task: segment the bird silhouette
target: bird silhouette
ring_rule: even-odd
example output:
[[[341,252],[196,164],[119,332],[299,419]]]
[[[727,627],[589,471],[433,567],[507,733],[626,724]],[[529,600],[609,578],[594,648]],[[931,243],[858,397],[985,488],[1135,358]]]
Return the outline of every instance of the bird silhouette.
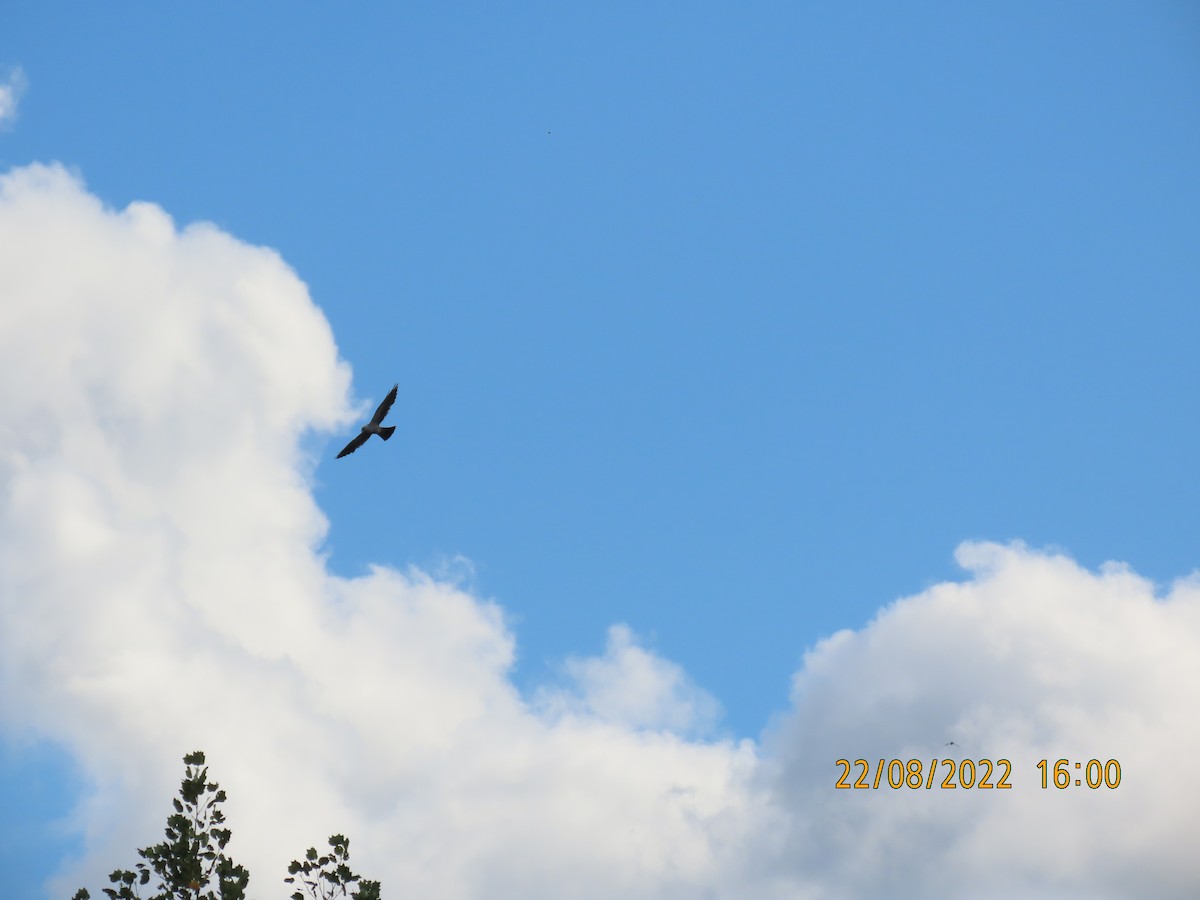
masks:
[[[339,459],[354,452],[366,442],[372,434],[377,434],[385,441],[389,440],[395,430],[395,426],[381,427],[382,421],[387,415],[397,396],[398,390],[398,384],[396,384],[377,408],[371,420],[361,428],[361,432],[345,446],[337,456]]]

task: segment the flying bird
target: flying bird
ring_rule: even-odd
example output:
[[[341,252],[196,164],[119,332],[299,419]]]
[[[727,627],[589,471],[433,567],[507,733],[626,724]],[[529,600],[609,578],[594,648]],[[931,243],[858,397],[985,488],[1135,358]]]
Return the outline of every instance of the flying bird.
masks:
[[[366,442],[372,434],[377,434],[385,441],[389,440],[395,430],[395,426],[382,427],[381,424],[396,399],[398,391],[398,384],[396,384],[377,408],[371,420],[361,428],[361,432],[346,445],[337,456],[339,459],[354,452]]]

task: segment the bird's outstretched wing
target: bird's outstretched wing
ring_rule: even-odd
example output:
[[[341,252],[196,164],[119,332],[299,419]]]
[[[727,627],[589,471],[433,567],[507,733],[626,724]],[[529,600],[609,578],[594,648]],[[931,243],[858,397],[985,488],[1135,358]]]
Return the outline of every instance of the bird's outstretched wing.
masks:
[[[397,396],[398,388],[397,383],[379,405],[371,421],[371,424],[378,426],[387,415]]]
[[[367,441],[370,436],[369,432],[362,432],[354,438],[341,450],[337,456],[339,459],[354,452]]]

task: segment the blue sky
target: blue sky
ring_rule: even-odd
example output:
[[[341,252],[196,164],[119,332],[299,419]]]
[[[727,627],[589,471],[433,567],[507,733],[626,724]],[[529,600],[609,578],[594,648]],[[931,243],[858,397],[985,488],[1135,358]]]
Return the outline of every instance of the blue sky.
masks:
[[[1200,287],[1200,14],[1184,3],[883,4],[603,5],[361,5],[337,9],[271,4],[193,8],[144,3],[122,9],[11,4],[0,28],[0,75],[19,66],[26,82],[16,116],[0,134],[0,171],[58,160],[112,209],[149,200],[183,225],[204,219],[248,244],[272,247],[306,285],[353,374],[352,398],[369,408],[398,381],[397,439],[334,462],[348,429],[311,434],[313,497],[329,520],[328,568],[350,579],[378,564],[460,574],[471,594],[500,604],[517,641],[513,683],[528,696],[563,677],[564,659],[603,653],[608,626],[621,622],[722,704],[717,735],[755,740],[782,713],[805,650],[840,629],[861,629],[890,602],[962,576],[954,548],[973,539],[1057,549],[1089,571],[1115,559],[1161,587],[1196,570]],[[10,716],[0,759],[1,827],[0,869],[19,872],[17,896],[34,896],[72,844],[58,819],[78,801],[84,780],[64,750]]]

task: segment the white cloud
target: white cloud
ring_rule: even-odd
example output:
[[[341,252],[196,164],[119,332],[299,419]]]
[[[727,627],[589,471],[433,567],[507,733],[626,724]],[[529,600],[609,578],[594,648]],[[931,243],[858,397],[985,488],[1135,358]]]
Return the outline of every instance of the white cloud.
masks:
[[[708,733],[715,727],[721,708],[713,697],[693,683],[681,667],[657,656],[638,645],[627,625],[616,625],[609,629],[606,651],[602,658],[568,659],[563,667],[574,689],[566,690],[545,688],[538,692],[535,705],[550,716],[588,715],[633,729],[664,729],[678,733]]]
[[[329,326],[275,252],[242,244],[205,223],[177,231],[167,215],[150,203],[109,211],[59,167],[30,167],[0,179],[0,520],[0,708],[6,729],[31,729],[68,745],[97,787],[78,815],[88,837],[88,857],[56,890],[87,874],[93,883],[157,834],[185,752],[203,747],[229,796],[237,852],[262,884],[278,883],[288,859],[335,830],[350,834],[362,870],[383,878],[390,888],[445,897],[558,895],[565,883],[632,896],[655,896],[664,884],[704,883],[721,857],[713,845],[749,817],[744,783],[755,763],[752,745],[686,743],[667,731],[635,730],[590,715],[550,722],[530,710],[508,680],[514,642],[498,608],[427,576],[381,568],[350,581],[331,576],[317,551],[327,525],[313,501],[298,440],[303,430],[351,423],[348,368],[338,361]]]
[[[6,82],[0,82],[0,130],[9,127],[15,120],[17,116],[19,101],[25,90],[28,83],[23,71],[19,66],[10,72]]]
[[[1186,765],[1200,750],[1200,583],[1183,580],[1165,596],[1119,566],[1092,574],[1063,557],[983,543],[959,548],[971,578],[895,602],[862,630],[841,632],[811,650],[795,680],[794,703],[762,744],[709,739],[717,705],[679,667],[641,647],[626,627],[613,627],[603,655],[565,663],[569,685],[523,699],[509,679],[515,644],[502,610],[444,579],[382,567],[354,580],[332,576],[319,552],[327,524],[313,500],[302,434],[352,424],[348,368],[339,361],[328,324],[280,257],[200,223],[180,230],[153,204],[108,210],[62,168],[33,166],[0,177],[0,692],[0,728],[46,736],[70,748],[95,787],[76,812],[87,856],[52,886],[56,897],[134,860],[134,848],[157,840],[187,752],[201,747],[228,793],[234,857],[251,868],[255,895],[277,892],[286,861],[335,830],[352,837],[355,865],[393,896],[529,898],[1183,897],[1200,875],[1188,838],[1200,831],[1200,812]],[[834,791],[835,758],[941,757],[950,738],[969,756],[1012,759],[1012,791]],[[1125,777],[1117,791],[1056,793],[1034,786],[1036,758],[1120,759]]]
[[[957,559],[974,577],[964,584],[942,584],[885,608],[862,632],[841,632],[812,649],[794,683],[795,710],[768,739],[772,790],[793,816],[782,859],[783,868],[839,887],[836,895],[871,897],[1185,897],[1200,883],[1200,867],[1188,846],[1200,829],[1200,793],[1183,771],[1200,750],[1200,581],[1183,580],[1158,599],[1151,584],[1117,565],[1092,574],[1065,557],[1032,552],[1020,545],[963,544]],[[838,758],[931,759],[951,755],[1012,761],[1011,791],[828,791],[832,761]],[[1037,761],[1118,759],[1124,776],[1117,790],[1041,790]]]

